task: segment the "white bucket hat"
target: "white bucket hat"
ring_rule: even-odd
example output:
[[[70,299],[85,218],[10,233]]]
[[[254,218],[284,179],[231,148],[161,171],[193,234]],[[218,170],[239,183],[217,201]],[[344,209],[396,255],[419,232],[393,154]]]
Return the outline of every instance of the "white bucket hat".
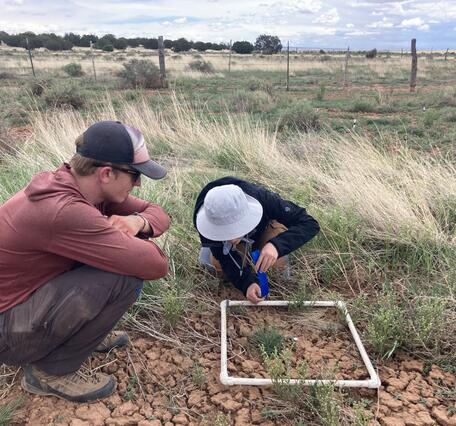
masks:
[[[242,237],[254,229],[261,219],[263,211],[262,205],[254,198],[244,193],[240,187],[236,185],[231,184],[216,187],[209,190],[205,197],[204,202],[197,214],[196,225],[199,232],[205,237],[213,241],[227,241]]]

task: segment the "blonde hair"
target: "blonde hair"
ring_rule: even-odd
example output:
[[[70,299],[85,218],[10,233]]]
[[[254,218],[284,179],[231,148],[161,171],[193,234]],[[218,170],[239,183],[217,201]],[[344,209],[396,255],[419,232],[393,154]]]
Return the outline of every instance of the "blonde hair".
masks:
[[[102,164],[106,166],[112,166],[114,163],[101,161],[85,157],[77,153],[75,153],[69,162],[72,169],[80,176],[88,176],[94,173],[98,167]],[[75,143],[76,147],[82,146],[83,142],[83,136],[82,134],[76,139]],[[118,166],[124,164],[116,164]],[[114,171],[116,174],[117,172],[115,169]]]

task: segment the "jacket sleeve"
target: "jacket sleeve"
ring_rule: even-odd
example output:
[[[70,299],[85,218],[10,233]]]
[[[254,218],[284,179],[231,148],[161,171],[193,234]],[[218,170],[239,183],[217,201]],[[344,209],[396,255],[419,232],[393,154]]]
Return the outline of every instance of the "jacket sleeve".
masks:
[[[123,203],[117,204],[105,204],[101,209],[105,215],[109,216],[114,215],[126,216],[135,213],[140,213],[149,223],[153,232],[151,236],[157,237],[163,234],[170,226],[170,218],[163,208],[156,204],[153,204],[133,196],[129,195]]]
[[[223,271],[232,284],[245,295],[249,286],[253,283],[258,283],[258,279],[257,275],[249,264],[246,264],[241,271],[242,263],[242,259],[241,255],[234,251],[230,251],[230,255],[223,255],[223,246],[213,245],[210,248],[212,254],[220,263]],[[236,265],[231,257],[231,255],[239,266]]]
[[[262,189],[259,193],[259,200],[270,219],[275,219],[289,229],[269,241],[277,248],[279,258],[297,249],[317,235],[320,229],[318,222],[311,216],[307,214],[306,210],[290,201],[283,200],[280,196],[272,192]]]
[[[133,276],[146,280],[158,279],[166,275],[168,270],[168,265],[166,257],[159,247],[151,241],[129,236],[110,225],[107,218],[94,207],[82,202],[73,202],[63,207],[55,217],[52,229],[52,236],[47,246],[48,251],[103,270],[129,276]]]

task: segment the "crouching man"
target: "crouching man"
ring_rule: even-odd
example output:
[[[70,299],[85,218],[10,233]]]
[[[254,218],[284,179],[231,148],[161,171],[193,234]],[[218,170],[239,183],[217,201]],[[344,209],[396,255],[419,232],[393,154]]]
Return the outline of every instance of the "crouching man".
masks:
[[[111,332],[122,316],[137,299],[144,280],[154,280],[166,275],[168,268],[167,259],[159,247],[148,238],[160,235],[168,229],[171,220],[161,207],[130,195],[132,189],[141,185],[142,175],[157,180],[165,176],[166,170],[150,159],[141,132],[117,121],[103,121],[91,125],[76,141],[76,153],[69,162],[56,170],[35,175],[26,188],[20,191],[0,207],[0,363],[24,366],[23,389],[36,394],[52,395],[73,401],[83,402],[106,397],[114,391],[116,384],[114,377],[99,373],[89,376],[82,374],[80,367],[93,351],[106,351],[129,342],[126,333]]]
[[[286,274],[289,267],[287,255],[313,238],[319,231],[318,222],[308,214],[304,208],[284,199],[260,186],[232,177],[225,177],[214,181],[205,186],[197,198],[194,214],[194,223],[199,233],[202,246],[200,253],[200,264],[220,275],[225,277],[253,303],[257,303],[262,300],[257,271],[266,272],[272,267],[279,267]],[[251,258],[251,249],[260,251],[258,260],[254,265]]]

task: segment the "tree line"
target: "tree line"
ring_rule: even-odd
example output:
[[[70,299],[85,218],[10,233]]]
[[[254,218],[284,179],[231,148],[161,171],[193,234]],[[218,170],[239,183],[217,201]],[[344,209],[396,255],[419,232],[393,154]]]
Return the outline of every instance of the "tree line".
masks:
[[[74,46],[81,47],[90,47],[91,43],[95,49],[100,49],[106,51],[123,50],[129,47],[135,47],[142,46],[146,49],[158,49],[158,38],[153,38],[137,37],[133,38],[117,37],[112,34],[107,34],[100,37],[93,34],[87,34],[81,35],[73,33],[67,33],[63,36],[56,35],[55,33],[48,33],[36,34],[32,32],[25,32],[17,34],[9,34],[4,31],[0,31],[0,41],[11,47],[16,47],[34,49],[42,47],[52,51],[71,50]],[[235,41],[231,47],[234,52],[242,54],[246,54],[251,53],[255,50],[267,54],[278,53],[282,48],[281,42],[277,36],[267,35],[260,35],[256,40],[255,44],[245,41]],[[183,52],[192,49],[199,51],[229,49],[231,45],[224,43],[217,43],[198,41],[194,42],[184,38],[180,38],[175,40],[165,39],[164,44],[165,48],[171,49],[175,52]]]

